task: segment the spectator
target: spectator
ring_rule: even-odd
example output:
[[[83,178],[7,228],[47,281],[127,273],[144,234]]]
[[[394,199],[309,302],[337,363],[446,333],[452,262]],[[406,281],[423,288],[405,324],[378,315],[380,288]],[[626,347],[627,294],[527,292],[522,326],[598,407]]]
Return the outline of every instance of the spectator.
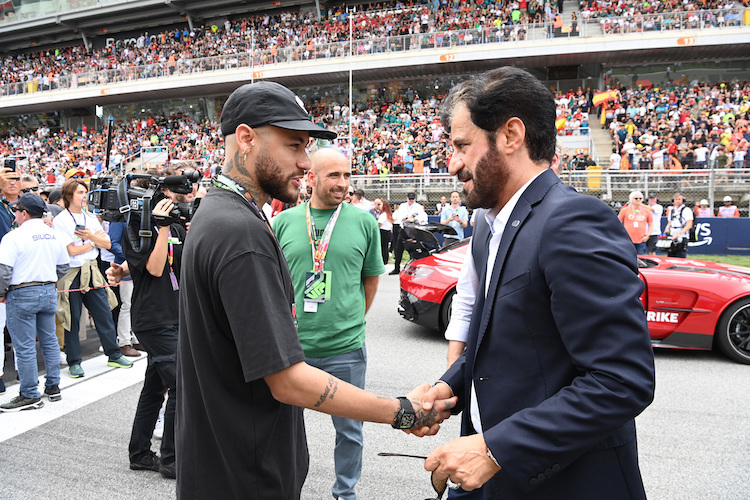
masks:
[[[436,204],[435,213],[435,215],[441,215],[443,209],[447,207],[448,206],[447,199],[445,196],[441,196],[440,202]]]
[[[618,217],[623,224],[628,233],[638,255],[647,254],[647,241],[651,233],[651,229],[654,223],[653,217],[651,211],[643,206],[643,194],[639,191],[632,191],[629,195],[629,203],[621,208]]]
[[[422,205],[415,201],[416,197],[415,193],[411,192],[407,194],[407,202],[400,204],[393,216],[394,222],[393,244],[394,260],[394,269],[388,274],[397,276],[400,272],[400,267],[403,256],[404,246],[404,241],[408,238],[402,226],[407,223],[412,223],[427,224],[427,215]]]
[[[651,229],[649,238],[647,241],[647,248],[649,255],[654,256],[656,255],[656,243],[661,233],[661,219],[663,212],[663,207],[658,202],[657,196],[653,193],[650,193],[648,199],[648,204],[644,206],[644,209],[650,210],[652,216],[653,222]]]
[[[450,195],[451,204],[442,211],[440,220],[441,224],[446,224],[455,230],[456,235],[446,234],[443,235],[445,244],[449,241],[459,241],[464,239],[464,229],[468,225],[469,219],[467,209],[461,203],[460,193],[454,190]]]
[[[392,238],[393,216],[389,201],[378,198],[374,202],[375,206],[374,211],[380,232],[381,250],[384,266],[388,263],[390,252],[390,247]]]
[[[69,367],[69,373],[72,378],[84,377],[85,373],[81,366],[81,352],[79,336],[79,323],[82,307],[84,303],[94,319],[96,327],[104,352],[108,357],[107,365],[116,368],[132,368],[132,362],[124,357],[116,342],[116,334],[110,309],[117,305],[115,295],[109,288],[105,288],[106,282],[97,265],[98,248],[111,248],[111,243],[96,217],[82,209],[89,188],[83,180],[72,177],[63,184],[62,197],[66,209],[54,218],[53,226],[60,234],[70,256],[70,271],[58,281],[59,314],[65,331],[65,350]]]
[[[1,412],[14,412],[44,406],[38,388],[38,375],[36,345],[38,339],[43,356],[46,373],[44,394],[52,401],[60,401],[60,352],[55,333],[55,313],[57,309],[57,296],[54,283],[68,271],[69,257],[65,247],[56,236],[55,232],[41,221],[47,206],[37,194],[26,193],[13,206],[19,228],[5,236],[0,243],[0,301],[7,302],[8,330],[14,345],[20,383],[20,395],[0,407]]]

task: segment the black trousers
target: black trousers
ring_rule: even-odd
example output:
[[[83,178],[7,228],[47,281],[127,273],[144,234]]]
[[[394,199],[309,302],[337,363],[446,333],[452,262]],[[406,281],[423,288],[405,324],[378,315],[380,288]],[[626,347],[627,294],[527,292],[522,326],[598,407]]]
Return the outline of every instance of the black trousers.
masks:
[[[391,242],[392,232],[388,230],[380,229],[381,251],[384,265],[386,265],[388,262],[390,251],[390,246]]]
[[[132,461],[138,459],[151,449],[151,440],[156,422],[167,391],[169,395],[164,416],[164,431],[160,450],[161,462],[166,465],[172,465],[175,460],[174,420],[176,404],[176,359],[178,335],[178,325],[170,325],[155,329],[135,332],[141,344],[148,354],[148,364],[145,375],[144,383],[137,406],[129,446],[129,456]]]
[[[406,237],[406,233],[401,228],[400,224],[393,224],[393,233],[392,242],[395,264],[395,269],[400,269],[401,262],[403,257],[404,247],[404,240]]]

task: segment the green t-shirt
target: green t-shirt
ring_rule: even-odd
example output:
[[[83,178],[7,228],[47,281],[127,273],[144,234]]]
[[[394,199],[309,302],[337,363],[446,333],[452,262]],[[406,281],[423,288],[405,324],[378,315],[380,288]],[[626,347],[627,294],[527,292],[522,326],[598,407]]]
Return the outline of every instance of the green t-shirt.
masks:
[[[304,312],[303,290],[306,273],[313,270],[312,251],[306,223],[306,203],[284,211],[273,220],[273,227],[291,271],[294,285],[299,337],[306,357],[324,357],[347,353],[363,347],[365,339],[365,297],[362,276],[377,276],[385,272],[381,252],[379,227],[373,215],[345,202],[334,227],[323,269],[331,272],[331,300],[318,304],[317,313]],[[322,236],[327,223],[336,209],[324,210],[311,209],[318,239]]]

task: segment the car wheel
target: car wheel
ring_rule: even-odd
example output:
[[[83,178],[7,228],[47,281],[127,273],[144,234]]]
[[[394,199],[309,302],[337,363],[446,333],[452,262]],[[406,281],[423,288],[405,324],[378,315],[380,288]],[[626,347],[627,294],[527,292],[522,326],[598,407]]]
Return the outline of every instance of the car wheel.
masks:
[[[454,297],[456,293],[455,287],[447,293],[441,305],[440,312],[440,322],[439,326],[441,331],[445,331],[450,321],[452,312],[452,306]]]
[[[718,324],[715,335],[716,342],[723,353],[733,360],[745,364],[750,364],[750,298],[746,298],[732,304],[722,315]]]

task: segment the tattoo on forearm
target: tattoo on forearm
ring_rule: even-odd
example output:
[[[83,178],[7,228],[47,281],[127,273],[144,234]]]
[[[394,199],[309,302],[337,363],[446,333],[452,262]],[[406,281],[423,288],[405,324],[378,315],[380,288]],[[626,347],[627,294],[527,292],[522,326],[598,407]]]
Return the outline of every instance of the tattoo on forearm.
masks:
[[[328,383],[324,390],[319,399],[314,406],[317,407],[321,406],[327,399],[332,399],[337,391],[338,387],[338,379],[332,376],[329,376]]]

